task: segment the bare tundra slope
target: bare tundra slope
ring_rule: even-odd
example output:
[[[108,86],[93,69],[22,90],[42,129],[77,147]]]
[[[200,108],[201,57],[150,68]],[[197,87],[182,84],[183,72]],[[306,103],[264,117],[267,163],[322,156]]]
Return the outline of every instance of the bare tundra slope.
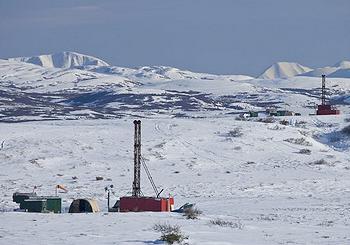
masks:
[[[0,244],[159,244],[159,235],[152,228],[155,223],[179,224],[191,244],[350,244],[349,199],[350,177],[349,136],[339,131],[349,123],[344,122],[345,116],[301,117],[285,117],[291,125],[285,126],[276,121],[271,123],[248,121],[235,121],[233,115],[219,118],[191,119],[143,119],[142,151],[158,188],[165,188],[164,195],[174,195],[177,207],[186,202],[194,202],[203,213],[198,220],[187,220],[179,214],[171,213],[107,213],[105,187],[114,183],[115,199],[131,191],[133,155],[133,118],[106,120],[90,120],[22,123],[14,124],[1,123],[0,140],[5,142],[0,152],[0,182],[2,193],[0,207],[1,211],[9,211],[17,207],[12,201],[12,193],[16,191],[30,191],[36,185],[40,194],[54,194],[54,185],[63,184],[70,190],[67,194],[61,193],[65,212],[74,197],[95,197],[100,205],[103,212],[95,214],[36,214],[9,212],[0,212]],[[142,172],[142,192],[152,196],[152,187]],[[210,221],[219,218],[233,223],[228,227],[213,225]],[[95,181],[96,176],[104,176],[104,181]]]

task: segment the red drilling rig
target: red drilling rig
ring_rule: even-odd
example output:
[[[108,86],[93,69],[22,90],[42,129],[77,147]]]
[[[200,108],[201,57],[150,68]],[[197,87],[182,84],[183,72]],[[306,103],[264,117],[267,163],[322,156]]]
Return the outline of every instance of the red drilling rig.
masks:
[[[141,120],[134,120],[134,127],[135,131],[134,136],[134,180],[132,186],[132,196],[127,196],[121,197],[119,203],[119,212],[141,212],[146,211],[161,212],[172,211],[174,207],[174,201],[173,197],[159,197],[163,189],[159,192],[148,169],[146,164],[141,154]],[[156,195],[151,197],[143,196],[141,191],[141,163],[150,181]]]
[[[322,88],[321,101],[321,105],[318,105],[316,114],[319,115],[336,115],[340,114],[340,111],[334,106],[333,106],[326,102],[326,89],[325,85],[326,81],[325,79],[325,75],[322,75]]]

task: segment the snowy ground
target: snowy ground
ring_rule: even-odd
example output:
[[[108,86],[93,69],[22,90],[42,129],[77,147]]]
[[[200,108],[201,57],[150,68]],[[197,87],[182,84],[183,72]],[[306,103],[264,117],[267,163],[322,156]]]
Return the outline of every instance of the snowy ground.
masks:
[[[174,195],[176,208],[186,202],[194,202],[203,212],[199,220],[187,220],[179,214],[169,213],[107,213],[105,187],[111,184],[115,186],[115,200],[131,191],[133,155],[133,119],[60,121],[19,123],[13,124],[2,123],[0,129],[0,140],[4,145],[0,152],[0,186],[2,191],[0,219],[0,244],[158,244],[159,234],[151,228],[157,223],[179,224],[192,244],[350,244],[350,210],[349,198],[350,194],[349,137],[338,132],[346,125],[346,115],[338,116],[279,118],[278,120],[286,119],[293,126],[283,126],[279,122],[267,123],[235,120],[234,116],[197,119],[144,119],[142,127],[143,155],[157,185],[165,190],[163,195]],[[16,191],[31,191],[36,184],[39,194],[54,194],[54,187],[58,184],[64,184],[69,190],[68,194],[61,193],[65,212],[74,197],[95,197],[99,202],[102,212],[95,214],[34,214],[11,212],[17,206],[12,201],[12,193]],[[242,225],[241,229],[210,225],[210,221],[218,217]],[[153,195],[151,186],[142,172],[142,189],[144,194]],[[300,149],[309,149],[311,154],[299,154]],[[96,176],[104,176],[104,181],[96,181]]]

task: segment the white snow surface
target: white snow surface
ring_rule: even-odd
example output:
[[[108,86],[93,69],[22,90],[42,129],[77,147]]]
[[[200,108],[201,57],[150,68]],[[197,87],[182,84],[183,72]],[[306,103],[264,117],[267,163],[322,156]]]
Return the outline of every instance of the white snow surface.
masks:
[[[350,177],[349,154],[349,137],[338,133],[346,125],[344,116],[286,117],[292,126],[284,126],[277,123],[266,123],[250,121],[237,121],[232,117],[193,119],[142,119],[142,153],[158,187],[165,189],[163,195],[173,194],[176,208],[186,202],[194,203],[203,213],[198,220],[188,220],[180,214],[170,213],[107,213],[105,186],[113,184],[115,194],[112,201],[131,192],[133,164],[133,118],[114,120],[90,120],[22,123],[14,124],[3,123],[0,129],[0,141],[4,141],[4,146],[0,151],[0,181],[2,192],[0,203],[0,244],[161,244],[158,233],[151,228],[158,223],[177,224],[188,237],[189,244],[344,244],[350,243],[349,200]],[[12,200],[12,193],[16,191],[31,191],[34,186],[38,186],[37,193],[51,196],[57,183],[66,186],[70,192],[58,194],[63,198],[63,214],[40,214],[12,212],[17,206]],[[103,212],[95,214],[66,214],[71,201],[79,197],[96,198]],[[215,226],[209,222],[218,218],[232,222],[240,228]],[[145,195],[152,195],[152,188],[142,171],[142,190]],[[305,139],[303,144],[289,143],[286,139]],[[310,155],[297,153],[302,149],[310,150]],[[230,132],[236,129],[242,134],[236,137]],[[104,176],[104,181],[95,181],[96,176]],[[318,163],[323,158],[324,162]]]

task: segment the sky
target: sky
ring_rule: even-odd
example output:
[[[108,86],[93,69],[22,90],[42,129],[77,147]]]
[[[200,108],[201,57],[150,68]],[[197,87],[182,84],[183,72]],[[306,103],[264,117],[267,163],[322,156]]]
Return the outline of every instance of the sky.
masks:
[[[131,67],[147,65],[165,65],[194,71],[221,74],[237,74],[258,75],[273,63],[280,61],[297,62],[310,67],[320,67],[334,64],[342,60],[350,60],[350,0],[97,0],[93,1],[89,0],[0,0],[0,58],[4,58],[54,53],[64,51],[73,51],[98,57],[113,65]]]

